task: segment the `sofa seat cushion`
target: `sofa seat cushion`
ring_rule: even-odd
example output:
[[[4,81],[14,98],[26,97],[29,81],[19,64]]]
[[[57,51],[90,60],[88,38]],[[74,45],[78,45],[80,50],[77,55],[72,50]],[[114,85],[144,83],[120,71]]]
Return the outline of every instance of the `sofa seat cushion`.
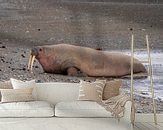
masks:
[[[34,101],[30,102],[19,102],[5,103],[1,103],[0,106],[0,117],[49,117],[54,116],[54,112],[53,108],[48,102],[44,101]]]
[[[72,102],[60,102],[56,104],[55,109],[55,116],[60,117],[112,117],[110,112],[108,111],[97,103],[93,101],[74,101]]]

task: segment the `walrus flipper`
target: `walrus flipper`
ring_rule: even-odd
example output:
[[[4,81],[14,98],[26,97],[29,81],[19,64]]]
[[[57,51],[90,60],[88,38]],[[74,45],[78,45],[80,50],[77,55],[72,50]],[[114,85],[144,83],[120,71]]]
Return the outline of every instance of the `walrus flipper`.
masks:
[[[71,67],[67,68],[67,75],[70,76],[77,76],[78,74],[78,69],[75,67]]]

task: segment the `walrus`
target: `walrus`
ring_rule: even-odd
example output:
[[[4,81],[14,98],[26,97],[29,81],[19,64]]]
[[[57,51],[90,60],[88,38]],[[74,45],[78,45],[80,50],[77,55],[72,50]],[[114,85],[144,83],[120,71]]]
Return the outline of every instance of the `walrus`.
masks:
[[[120,53],[110,52],[101,50],[97,50],[92,48],[78,46],[66,44],[58,44],[56,45],[37,46],[32,49],[31,48],[31,53],[28,65],[28,69],[32,70],[33,63],[35,58],[37,59],[46,73],[65,74],[73,76],[77,75],[79,71],[88,76],[97,77],[118,77],[127,75],[131,73],[131,57],[127,55]],[[146,72],[146,70],[144,66],[139,60],[134,58],[133,71],[133,73]]]

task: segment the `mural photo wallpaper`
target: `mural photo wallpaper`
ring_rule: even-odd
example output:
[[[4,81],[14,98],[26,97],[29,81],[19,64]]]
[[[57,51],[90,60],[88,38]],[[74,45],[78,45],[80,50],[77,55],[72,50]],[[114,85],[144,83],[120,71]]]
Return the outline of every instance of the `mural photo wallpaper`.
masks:
[[[92,2],[85,0],[83,2],[70,0],[47,0],[29,0],[23,1],[19,0],[15,1],[9,0],[1,0],[0,3],[0,81],[5,81],[14,78],[24,81],[34,79],[39,83],[48,82],[66,82],[79,83],[81,79],[88,81],[94,81],[97,79],[104,79],[108,80],[115,79],[122,79],[121,91],[130,94],[131,82],[130,78],[131,70],[131,42],[134,40],[134,49],[147,49],[146,42],[146,36],[148,36],[152,66],[154,90],[155,94],[156,106],[157,113],[163,113],[163,12],[162,14],[163,8],[150,4],[134,4],[130,5],[121,3],[117,4],[113,4],[96,0]],[[150,81],[148,77],[141,75],[143,76],[134,77],[134,89],[143,91],[141,93],[135,92],[134,96],[136,104],[137,113],[149,113],[153,112],[151,96],[149,89]],[[133,69],[134,74],[139,73],[147,74],[149,65],[148,63],[142,63],[140,62],[148,59],[148,55],[147,50],[134,50],[134,62]]]

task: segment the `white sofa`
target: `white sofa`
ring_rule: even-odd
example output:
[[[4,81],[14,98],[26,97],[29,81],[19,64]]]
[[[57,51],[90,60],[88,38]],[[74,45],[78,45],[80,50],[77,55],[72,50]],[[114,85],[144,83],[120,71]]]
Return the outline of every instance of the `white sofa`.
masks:
[[[38,101],[32,102],[26,103],[28,104],[22,102],[18,104],[16,104],[14,109],[6,110],[11,107],[2,106],[5,104],[10,106],[11,103],[0,104],[0,130],[88,130],[92,129],[97,130],[109,130],[107,129],[115,130],[117,129],[126,130],[130,129],[131,102],[128,101],[125,106],[125,113],[123,118],[118,123],[117,119],[113,118],[110,112],[106,111],[103,107],[94,102],[88,101],[77,101],[78,97],[79,89],[79,83],[60,83],[56,82],[54,83],[37,83],[36,89]],[[21,109],[21,112],[17,113],[16,109]],[[28,108],[26,106],[30,109],[26,110],[25,108]]]

